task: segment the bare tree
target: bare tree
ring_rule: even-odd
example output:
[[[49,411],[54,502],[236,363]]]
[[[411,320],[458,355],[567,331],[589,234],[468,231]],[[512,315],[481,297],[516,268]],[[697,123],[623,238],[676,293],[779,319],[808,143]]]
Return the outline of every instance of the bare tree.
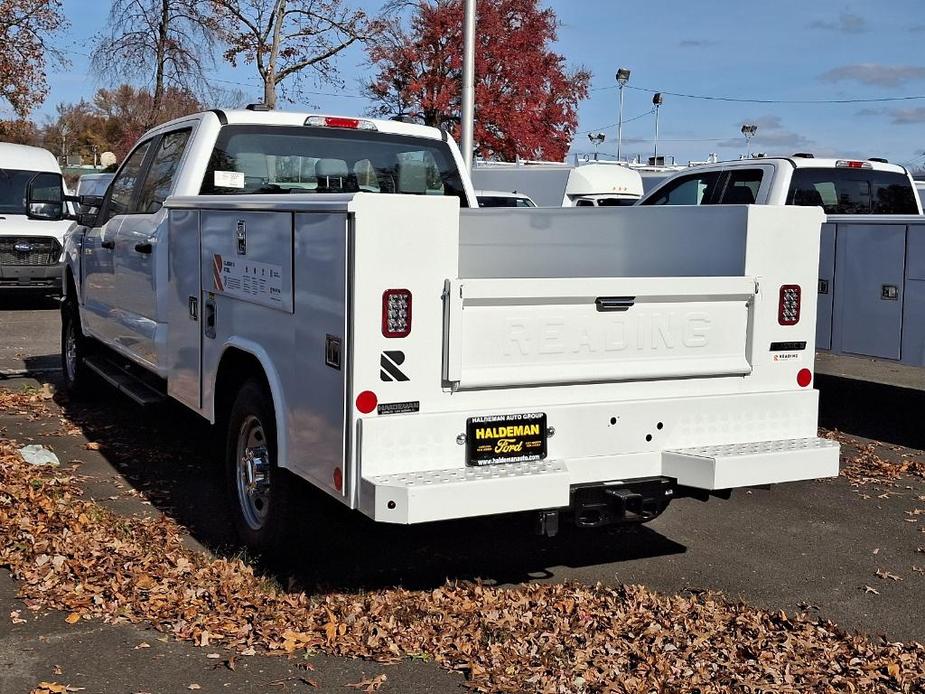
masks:
[[[92,65],[95,71],[113,82],[142,78],[151,89],[152,99],[152,110],[144,125],[152,125],[163,106],[165,94],[170,89],[195,95],[200,94],[208,87],[203,70],[211,65],[214,42],[213,26],[202,0],[113,0],[106,33],[100,36],[95,43],[92,56]]]
[[[255,65],[264,86],[264,103],[270,108],[276,108],[278,94],[295,101],[300,94],[300,83],[304,72],[311,71],[319,83],[337,83],[337,72],[334,57],[354,42],[366,39],[378,24],[369,20],[363,11],[351,9],[341,0],[211,0],[215,22],[221,37],[226,43],[225,59],[233,65],[241,62]]]
[[[49,61],[63,65],[67,63],[60,54],[49,45],[50,39],[58,32],[68,27],[59,0],[17,0],[0,2],[0,98],[8,102],[17,115],[22,118],[43,101],[47,93],[46,65]]]

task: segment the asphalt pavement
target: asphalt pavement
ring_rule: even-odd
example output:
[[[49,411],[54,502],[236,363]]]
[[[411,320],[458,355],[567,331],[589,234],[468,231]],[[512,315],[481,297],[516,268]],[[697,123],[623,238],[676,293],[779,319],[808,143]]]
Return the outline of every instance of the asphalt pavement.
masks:
[[[676,500],[662,516],[646,526],[582,531],[566,528],[554,539],[535,537],[524,516],[487,518],[410,527],[378,526],[304,489],[316,512],[295,532],[292,558],[264,568],[281,579],[317,592],[333,588],[360,590],[399,585],[411,588],[436,587],[448,578],[477,578],[501,584],[541,581],[639,583],[665,593],[714,589],[757,606],[816,614],[849,629],[893,639],[925,641],[925,574],[913,569],[925,565],[925,521],[911,511],[925,507],[925,480],[907,477],[895,485],[854,486],[841,479],[780,485],[768,490],[739,490],[727,501]],[[158,633],[137,626],[82,623],[71,629],[57,612],[15,624],[4,616],[19,609],[12,580],[0,574],[0,691],[26,691],[40,680],[65,681],[93,692],[184,691],[194,682],[208,691],[297,691],[307,675],[324,691],[346,691],[343,685],[386,671],[391,686],[382,691],[423,692],[457,690],[462,679],[419,661],[388,667],[337,658],[312,658],[311,672],[286,659],[256,656],[233,673],[201,648],[158,640]],[[209,428],[179,405],[144,411],[101,385],[98,395],[78,408],[61,397],[48,403],[81,424],[82,436],[62,436],[57,418],[37,419],[0,413],[0,436],[48,446],[63,460],[79,460],[89,496],[123,513],[166,513],[188,527],[190,544],[217,553],[235,553],[218,470],[209,457]],[[924,457],[903,444],[922,446],[919,429],[894,414],[920,405],[921,392],[879,384],[868,386],[833,376],[820,377],[823,424],[886,440],[875,449],[883,458]],[[24,369],[56,367],[58,319],[54,306],[0,308],[0,388],[55,386],[61,374],[51,371],[13,376]],[[877,575],[879,569],[903,580],[887,580]],[[86,450],[87,440],[99,443],[98,450]]]

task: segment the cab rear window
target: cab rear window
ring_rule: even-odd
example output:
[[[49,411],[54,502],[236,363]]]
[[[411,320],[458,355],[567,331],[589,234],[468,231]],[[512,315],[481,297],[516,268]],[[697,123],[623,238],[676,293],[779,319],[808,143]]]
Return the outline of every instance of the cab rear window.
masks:
[[[794,172],[787,200],[787,205],[810,206],[821,206],[827,214],[918,214],[914,189],[907,176],[901,173],[868,169],[801,168]]]
[[[466,206],[466,198],[461,177],[450,149],[445,142],[389,134],[327,128],[276,126],[230,125],[221,129],[199,192],[204,195],[343,193],[365,192],[447,196],[457,196],[462,206]]]

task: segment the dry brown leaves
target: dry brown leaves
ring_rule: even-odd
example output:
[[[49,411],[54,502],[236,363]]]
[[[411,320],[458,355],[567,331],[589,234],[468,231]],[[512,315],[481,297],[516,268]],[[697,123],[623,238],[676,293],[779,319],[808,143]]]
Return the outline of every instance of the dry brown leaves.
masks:
[[[925,478],[925,463],[905,457],[899,462],[890,461],[878,454],[878,450],[883,444],[862,440],[845,434],[836,430],[823,430],[819,433],[826,438],[839,442],[842,446],[842,464],[840,474],[856,485],[877,484],[892,484],[904,476],[914,476]]]
[[[878,643],[843,632],[828,622],[756,609],[712,594],[661,596],[639,586],[529,584],[513,588],[488,587],[477,583],[450,583],[430,591],[384,590],[363,594],[337,593],[315,596],[275,589],[240,561],[214,558],[182,548],[179,527],[168,519],[124,518],[82,498],[77,479],[62,472],[25,466],[10,443],[0,440],[0,562],[10,567],[21,584],[21,594],[29,608],[56,608],[84,619],[139,622],[202,646],[230,645],[244,655],[260,648],[287,654],[310,650],[387,662],[426,655],[447,669],[465,671],[473,688],[481,691],[592,692],[753,692],[764,691],[875,692],[916,691],[925,677],[925,649],[918,644]]]

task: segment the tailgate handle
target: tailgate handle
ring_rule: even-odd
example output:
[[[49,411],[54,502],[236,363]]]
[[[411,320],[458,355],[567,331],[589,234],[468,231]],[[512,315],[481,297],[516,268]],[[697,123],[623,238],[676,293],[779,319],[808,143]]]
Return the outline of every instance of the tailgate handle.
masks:
[[[635,297],[630,296],[628,297],[598,297],[595,301],[596,308],[598,312],[620,311],[626,311],[635,304]]]

